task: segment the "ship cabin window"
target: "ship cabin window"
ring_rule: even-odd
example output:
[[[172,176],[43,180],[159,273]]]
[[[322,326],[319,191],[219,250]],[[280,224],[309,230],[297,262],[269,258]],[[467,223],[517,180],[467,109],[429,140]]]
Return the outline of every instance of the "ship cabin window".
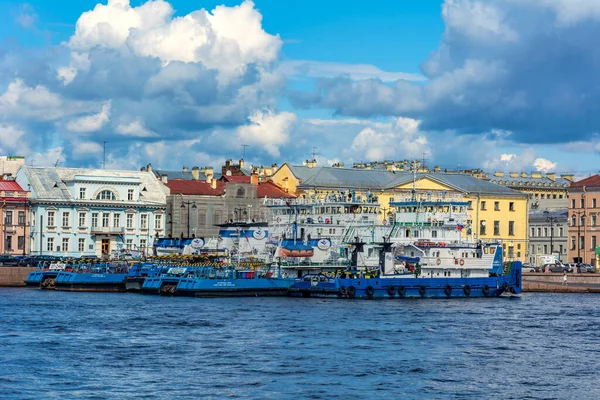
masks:
[[[492,246],[489,250],[490,254],[494,254],[495,252],[495,248],[493,247]]]
[[[486,247],[484,247],[484,254],[488,254],[488,248]]]

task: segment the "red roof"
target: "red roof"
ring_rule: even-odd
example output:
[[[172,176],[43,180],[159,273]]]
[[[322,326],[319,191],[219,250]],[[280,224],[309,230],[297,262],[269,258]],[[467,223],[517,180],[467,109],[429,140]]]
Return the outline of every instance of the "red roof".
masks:
[[[224,192],[225,183],[222,181],[216,181],[216,187],[214,190],[210,184],[205,181],[195,180],[188,180],[175,179],[167,181],[169,182],[165,185],[170,188],[171,194],[196,195],[221,196]]]
[[[257,197],[262,198],[266,197],[269,198],[293,198],[297,197],[293,195],[284,191],[272,182],[268,181],[269,182],[265,182],[259,183],[257,190]]]
[[[600,175],[596,174],[597,175],[594,175],[579,181],[571,183],[571,187],[593,186],[600,186]]]
[[[12,192],[16,191],[20,192],[24,192],[23,188],[15,181],[9,180],[0,180],[0,191]]]
[[[221,179],[228,182],[241,183],[251,183],[251,177],[249,176],[228,176],[224,175]]]

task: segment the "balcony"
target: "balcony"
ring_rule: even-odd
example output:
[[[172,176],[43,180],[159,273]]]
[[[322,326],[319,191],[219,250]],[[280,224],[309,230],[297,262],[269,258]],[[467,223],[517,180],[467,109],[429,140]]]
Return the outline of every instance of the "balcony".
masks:
[[[123,234],[124,232],[124,228],[122,227],[92,227],[91,229],[91,233],[96,234]]]

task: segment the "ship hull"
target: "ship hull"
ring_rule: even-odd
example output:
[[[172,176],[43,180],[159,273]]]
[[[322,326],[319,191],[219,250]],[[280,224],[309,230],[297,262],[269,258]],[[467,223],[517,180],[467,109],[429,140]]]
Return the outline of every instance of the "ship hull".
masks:
[[[55,290],[77,292],[125,292],[125,286],[124,281],[126,274],[122,273],[108,274],[110,273],[87,273],[61,272],[56,276],[55,286]]]
[[[141,293],[179,296],[196,297],[263,297],[288,296],[290,287],[294,283],[294,279],[274,279],[264,278],[242,279],[219,279],[175,278],[170,277],[166,278],[147,278],[143,286]]]

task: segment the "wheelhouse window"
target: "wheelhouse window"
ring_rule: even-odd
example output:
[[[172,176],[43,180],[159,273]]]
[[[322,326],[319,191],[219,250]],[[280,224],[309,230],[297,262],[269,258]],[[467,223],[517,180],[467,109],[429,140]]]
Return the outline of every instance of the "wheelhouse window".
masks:
[[[116,200],[116,196],[115,195],[112,191],[108,190],[103,190],[97,195],[96,199],[99,200]]]

